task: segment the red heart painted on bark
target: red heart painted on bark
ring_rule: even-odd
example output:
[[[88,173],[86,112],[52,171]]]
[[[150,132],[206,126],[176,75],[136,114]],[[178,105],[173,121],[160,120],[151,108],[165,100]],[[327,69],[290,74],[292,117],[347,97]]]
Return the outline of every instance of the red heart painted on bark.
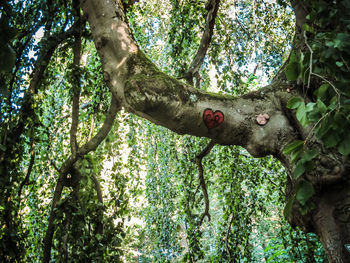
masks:
[[[224,120],[224,114],[220,111],[218,110],[214,112],[213,111],[212,109],[208,108],[209,109],[205,109],[203,115],[203,120],[208,129],[211,129],[216,127],[220,125]]]

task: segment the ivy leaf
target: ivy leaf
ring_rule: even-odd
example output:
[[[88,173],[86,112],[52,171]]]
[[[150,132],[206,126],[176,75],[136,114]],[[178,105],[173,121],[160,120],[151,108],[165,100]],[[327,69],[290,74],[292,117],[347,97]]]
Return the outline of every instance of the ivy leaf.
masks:
[[[287,108],[291,109],[295,109],[299,107],[302,102],[302,99],[299,97],[294,97],[290,99],[287,104]]]
[[[293,81],[297,80],[297,79],[299,75],[299,64],[295,62],[292,62],[287,65],[285,70],[285,74],[288,80]]]
[[[314,93],[318,98],[322,98],[330,86],[329,84],[322,84]]]
[[[314,189],[312,184],[310,182],[303,180],[297,185],[297,189],[296,198],[299,202],[300,204],[304,206],[314,193]]]
[[[318,153],[316,149],[311,149],[313,150],[309,150],[304,153],[303,154],[301,158],[304,162],[306,162],[310,161],[318,155]]]
[[[327,107],[319,98],[317,101],[317,106],[319,110],[322,114],[325,114],[327,111]]]
[[[284,148],[283,153],[284,154],[286,155],[296,151],[298,151],[302,150],[304,142],[305,141],[297,140],[289,144]]]
[[[307,111],[305,112],[309,112],[313,111],[314,107],[316,104],[316,103],[311,102],[307,104],[305,110]]]
[[[335,38],[335,43],[336,43],[334,47],[339,48],[341,50],[343,49],[341,48],[349,47],[350,39],[350,35],[346,33],[338,33],[336,39]]]
[[[315,129],[315,134],[317,138],[321,139],[332,127],[331,123],[333,123],[329,120],[330,118],[330,116],[327,117],[329,118],[324,118]]]
[[[0,150],[4,152],[6,152],[6,146],[5,146],[1,144],[0,145]]]
[[[341,140],[338,134],[333,131],[330,131],[324,135],[322,139],[323,143],[324,143],[325,147],[329,148],[331,147],[335,147],[339,142]]]
[[[301,160],[300,159],[297,163],[295,168],[293,172],[293,175],[295,179],[299,178],[305,171],[305,166],[303,161]]]
[[[292,195],[288,200],[285,207],[283,212],[285,219],[288,219],[290,217],[293,205],[295,199],[295,195]]]
[[[317,122],[322,116],[317,107],[316,108],[314,107],[312,111],[308,112],[308,118],[310,122]]]
[[[343,66],[343,62],[337,61],[336,60],[336,64],[338,67],[342,67]]]
[[[329,47],[333,47],[334,46],[334,42],[332,41],[327,40],[325,43],[326,46]]]
[[[308,124],[308,120],[306,114],[306,107],[304,102],[302,102],[299,106],[296,113],[296,116],[300,123],[304,126],[306,126]]]
[[[339,152],[343,155],[349,155],[350,153],[350,134],[347,134],[347,135],[343,141],[342,141],[338,147]]]
[[[295,151],[291,154],[291,160],[293,163],[297,160],[298,160],[302,153],[302,148],[301,150]]]
[[[314,29],[310,26],[311,25],[305,24],[304,23],[303,28],[305,31],[313,33],[314,31]]]

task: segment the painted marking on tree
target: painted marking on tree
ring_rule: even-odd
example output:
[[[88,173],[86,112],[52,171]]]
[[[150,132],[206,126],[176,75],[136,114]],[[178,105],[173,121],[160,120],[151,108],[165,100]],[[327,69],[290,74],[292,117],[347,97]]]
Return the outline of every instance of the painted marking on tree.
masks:
[[[266,124],[268,122],[269,118],[270,118],[268,114],[264,113],[266,114],[259,114],[256,119],[257,123],[262,126]]]
[[[217,127],[224,122],[224,114],[220,111],[218,110],[214,112],[212,109],[208,108],[204,110],[203,115],[203,120],[208,129],[211,129]]]

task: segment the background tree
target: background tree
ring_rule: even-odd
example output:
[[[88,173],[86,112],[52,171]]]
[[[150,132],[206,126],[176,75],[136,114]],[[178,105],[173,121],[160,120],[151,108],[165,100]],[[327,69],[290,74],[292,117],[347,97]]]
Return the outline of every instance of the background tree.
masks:
[[[242,1],[233,4],[229,1],[157,1],[117,3],[113,1],[35,1],[6,1],[1,5],[2,57],[5,63],[1,68],[1,193],[1,254],[5,261],[48,262],[53,258],[62,261],[181,261],[250,262],[263,260],[321,262],[326,258],[314,234],[303,234],[311,231],[317,234],[323,244],[329,262],[348,262],[350,254],[345,247],[349,242],[349,204],[348,185],[350,141],[349,130],[349,1],[292,1],[290,7],[287,2]],[[285,203],[284,214],[292,226],[298,226],[305,232],[293,231],[283,220],[281,211]],[[252,159],[249,153],[255,157],[272,156],[276,158]],[[163,127],[156,126],[135,116],[139,116]],[[288,56],[291,42],[292,50],[287,61],[278,69]],[[294,31],[293,14],[297,17]],[[284,165],[284,171],[276,159]]]

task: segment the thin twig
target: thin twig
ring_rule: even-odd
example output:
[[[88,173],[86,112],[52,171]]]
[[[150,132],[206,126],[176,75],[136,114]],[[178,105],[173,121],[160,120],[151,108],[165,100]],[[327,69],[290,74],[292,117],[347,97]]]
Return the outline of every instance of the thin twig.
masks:
[[[29,184],[29,180],[35,160],[35,145],[33,141],[33,139],[30,140],[32,140],[30,152],[30,161],[27,172],[25,178],[21,183],[18,192],[18,196],[20,200],[19,199],[18,205],[17,207],[19,208],[21,204],[21,197],[22,191],[24,186]],[[18,209],[16,213],[17,215],[18,211]]]
[[[334,90],[337,95],[338,99],[338,110],[340,107],[340,94],[337,88],[329,81],[322,76],[315,73],[311,73],[311,74],[316,76],[320,78],[329,84]],[[328,112],[320,118],[312,128],[308,134],[307,138],[305,140],[304,144],[306,144],[309,138],[314,130],[318,125],[321,121],[334,111],[336,109],[332,109],[332,110]]]
[[[319,123],[331,113],[335,110],[333,108],[331,111],[327,113],[319,119],[316,123],[312,128],[308,134],[304,142],[304,145],[306,145],[308,140],[311,136],[311,135],[316,127],[317,127]]]
[[[334,90],[337,95],[338,99],[338,109],[340,106],[340,94],[337,88],[332,83],[322,76],[315,73],[313,73],[311,74],[320,78],[329,84]]]
[[[309,44],[308,44],[307,40],[306,31],[303,32],[303,33],[305,41],[305,43],[308,48],[310,52],[309,69],[309,74],[308,78],[307,89],[311,88],[310,87],[311,77],[313,67],[312,69],[312,67],[313,51]]]
[[[205,179],[203,173],[202,159],[209,153],[215,144],[216,144],[214,140],[211,140],[210,142],[200,154],[196,156],[196,160],[198,168],[198,172],[200,183],[204,197],[205,203],[205,210],[202,215],[200,220],[200,224],[201,226],[205,217],[206,215],[208,219],[208,221],[210,221],[209,206],[209,199],[206,184]]]

